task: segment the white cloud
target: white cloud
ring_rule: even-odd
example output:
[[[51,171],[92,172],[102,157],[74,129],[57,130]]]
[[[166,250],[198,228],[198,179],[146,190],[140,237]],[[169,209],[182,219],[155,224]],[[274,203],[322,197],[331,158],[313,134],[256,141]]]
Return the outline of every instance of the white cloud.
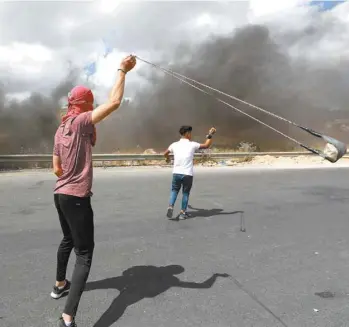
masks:
[[[275,0],[266,1],[260,0],[250,0],[250,12],[249,19],[251,23],[260,23],[265,24],[271,28],[271,33],[276,42],[281,45],[288,54],[295,58],[303,57],[309,60],[316,61],[327,61],[328,64],[335,64],[344,58],[349,56],[349,2],[341,4],[329,11],[321,12],[316,8],[309,5],[310,0],[285,0],[281,1]]]
[[[300,0],[267,0],[269,1],[261,0],[250,0],[250,16],[251,18],[255,18],[274,14],[288,9],[296,6],[299,1]]]
[[[39,44],[29,44],[14,42],[8,46],[0,46],[0,62],[8,62],[19,63],[27,61],[29,64],[34,63],[41,63],[46,62],[52,60],[52,52],[48,48],[43,46]]]
[[[332,11],[342,22],[349,23],[349,1],[346,1],[346,2],[339,5],[335,7]]]
[[[116,14],[115,13],[115,11],[117,11],[122,4],[122,1],[116,0],[101,0],[100,2],[99,0],[98,7],[99,11],[105,14],[112,13]]]
[[[216,24],[219,22],[213,20],[209,13],[204,13],[195,19],[195,25],[200,27],[203,26],[207,26],[205,27]]]
[[[70,33],[72,32],[72,30],[80,25],[77,21],[73,19],[68,17],[61,20],[60,24],[60,28],[61,28],[63,32]]]
[[[7,46],[0,46],[0,67],[6,67],[8,72],[9,72],[13,75],[24,76],[28,76],[42,73],[45,68],[51,63],[53,63],[53,59],[54,55],[52,51],[48,48],[42,45],[38,44],[27,44],[18,42],[14,42]]]
[[[202,2],[195,5],[191,2],[128,2],[117,0],[99,0],[80,4],[68,2],[57,4],[26,4],[22,12],[27,12],[27,16],[20,17],[16,20],[5,21],[13,13],[18,11],[14,5],[0,4],[7,10],[0,11],[0,17],[7,28],[0,28],[0,63],[1,75],[10,80],[23,80],[21,92],[37,90],[44,91],[45,85],[53,85],[66,75],[69,60],[81,70],[81,76],[84,81],[83,67],[90,62],[97,59],[97,74],[90,79],[100,91],[111,88],[121,57],[135,51],[147,59],[155,61],[161,54],[171,55],[178,44],[184,41],[194,44],[213,34],[229,34],[234,28],[248,23],[264,23],[272,27],[277,26],[277,30],[280,35],[287,33],[301,33],[309,26],[309,8],[302,5],[309,0],[255,0],[232,2]],[[303,55],[312,58],[333,58],[340,55],[348,55],[348,34],[339,33],[330,37],[320,37],[308,46],[304,45],[301,38],[290,45],[285,40],[285,50],[295,56]],[[336,8],[326,16],[331,15],[349,26],[349,2]],[[102,38],[111,35],[114,51],[106,58],[102,58],[103,49]],[[143,79],[136,74],[143,64],[139,62],[136,69],[128,78],[133,81]],[[55,14],[48,20],[45,9]],[[183,54],[182,58],[196,54]],[[246,10],[249,6],[248,16]],[[277,39],[282,44],[283,40]]]
[[[275,19],[275,17],[289,13],[290,11],[299,7],[306,4],[309,0],[255,0],[249,0],[250,6],[249,14],[249,18],[250,22],[256,22]]]
[[[163,2],[128,2],[116,0],[101,0],[84,3],[63,2],[59,3],[25,3],[21,11],[29,13],[14,20],[9,20],[18,10],[16,3],[0,4],[0,21],[8,27],[0,30],[0,44],[3,50],[0,68],[12,84],[11,89],[16,90],[15,80],[25,80],[19,84],[21,88],[20,92],[38,90],[45,93],[49,91],[47,85],[55,85],[67,72],[68,62],[80,69],[81,82],[86,81],[84,66],[97,59],[97,73],[89,78],[99,90],[110,88],[112,84],[122,56],[134,52],[144,55],[146,59],[155,60],[159,55],[168,54],[181,42],[198,43],[211,34],[220,34],[231,30],[238,24],[247,23],[246,12],[248,3],[177,2],[173,1]],[[102,58],[103,48],[102,38],[106,38],[115,49],[107,58]],[[135,70],[129,75],[128,80],[140,80],[141,86],[144,78],[137,76],[137,70],[143,65],[140,61]],[[11,69],[7,64],[11,58]],[[54,13],[48,17],[47,12]]]
[[[14,93],[7,94],[5,98],[6,101],[11,101],[13,100],[18,101],[24,100],[30,97],[31,93],[29,92],[22,92],[18,93],[14,92]]]

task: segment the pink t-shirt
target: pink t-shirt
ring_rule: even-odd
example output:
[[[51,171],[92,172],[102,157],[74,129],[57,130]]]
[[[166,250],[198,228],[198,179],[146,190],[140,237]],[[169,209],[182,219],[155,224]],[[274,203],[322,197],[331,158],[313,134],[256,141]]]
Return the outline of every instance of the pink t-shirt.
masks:
[[[92,195],[91,189],[92,187],[93,172],[92,159],[92,144],[91,140],[94,129],[92,122],[92,112],[85,112],[72,119],[68,119],[64,125],[60,125],[55,135],[54,144],[54,149],[53,154],[60,157],[63,172],[62,176],[58,178],[54,192],[55,193],[70,195],[80,197],[87,197]]]

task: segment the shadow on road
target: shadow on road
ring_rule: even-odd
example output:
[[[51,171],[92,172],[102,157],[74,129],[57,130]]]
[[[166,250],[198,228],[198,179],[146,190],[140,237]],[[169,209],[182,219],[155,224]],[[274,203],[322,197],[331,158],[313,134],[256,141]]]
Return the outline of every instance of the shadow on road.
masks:
[[[122,276],[114,277],[92,282],[88,282],[84,291],[89,291],[103,289],[113,289],[117,290],[121,293],[115,298],[110,306],[93,326],[96,327],[109,327],[115,323],[124,313],[127,307],[140,301],[146,298],[153,298],[165,292],[172,287],[188,288],[195,289],[206,289],[211,287],[218,277],[229,277],[229,274],[215,274],[205,281],[201,283],[182,281],[175,276],[184,272],[184,267],[177,265],[163,266],[165,267],[147,266],[135,266],[130,268],[123,272]]]
[[[191,210],[196,210],[194,211],[188,211],[189,216],[190,215],[188,219],[193,218],[200,217],[204,218],[221,215],[231,215],[235,214],[244,213],[243,211],[239,211],[225,212],[223,211],[224,209],[215,208],[211,209],[207,209],[195,208],[190,205],[188,205],[188,208]]]

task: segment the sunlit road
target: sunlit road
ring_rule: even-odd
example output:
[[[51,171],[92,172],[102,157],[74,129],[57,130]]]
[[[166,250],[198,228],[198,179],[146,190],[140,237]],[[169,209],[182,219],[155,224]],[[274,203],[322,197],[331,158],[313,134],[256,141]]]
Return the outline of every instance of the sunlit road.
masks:
[[[167,169],[125,169],[95,170],[93,203],[96,227],[95,233],[96,245],[93,264],[88,284],[80,305],[77,321],[79,327],[139,327],[189,327],[194,326],[215,327],[274,326],[315,327],[347,326],[349,319],[349,169],[332,169],[281,171],[241,171],[228,168],[198,169],[190,201],[193,218],[186,221],[168,221],[165,216],[170,187],[171,171]],[[65,299],[52,300],[49,296],[55,277],[56,252],[61,236],[52,193],[54,178],[49,172],[25,172],[0,175],[0,273],[0,327],[56,326],[56,321],[64,306]],[[244,212],[246,233],[240,231],[240,210]],[[237,279],[222,277],[211,277],[215,274],[226,273]],[[68,277],[76,257],[73,253]]]

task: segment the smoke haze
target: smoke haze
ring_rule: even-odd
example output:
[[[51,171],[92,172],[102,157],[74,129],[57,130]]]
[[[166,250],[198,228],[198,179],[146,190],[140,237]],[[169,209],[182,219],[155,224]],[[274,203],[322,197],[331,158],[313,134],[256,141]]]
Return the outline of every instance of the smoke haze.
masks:
[[[214,38],[194,49],[189,46],[182,45],[171,60],[176,63],[176,58],[187,58],[183,61],[169,66],[161,62],[164,67],[209,85],[215,88],[302,124],[346,140],[344,132],[338,125],[331,129],[326,124],[336,119],[349,119],[349,112],[346,106],[349,100],[348,88],[349,84],[349,61],[342,59],[336,62],[314,61],[303,57],[291,58],[271,36],[271,31],[266,26],[252,25],[239,29],[228,36]],[[219,129],[215,140],[218,144],[232,148],[242,141],[254,142],[262,150],[286,150],[295,147],[288,140],[245,116],[218,102],[212,98],[167,75],[144,66],[150,86],[139,92],[135,101],[123,108],[118,118],[114,117],[110,125],[116,124],[113,139],[109,139],[109,129],[105,128],[103,150],[107,150],[108,144],[114,142],[131,147],[137,144],[144,148],[164,148],[178,137],[179,126],[189,124],[194,127],[194,133],[198,140],[203,140],[205,134],[212,125]],[[224,98],[230,103],[281,130],[313,145],[317,140],[280,121],[230,99]],[[303,41],[302,37],[307,36],[305,31],[297,36],[293,35],[292,40]],[[321,33],[315,28],[312,33]],[[117,123],[117,119],[122,119],[122,123]]]
[[[198,44],[189,40],[183,41],[174,48],[165,49],[155,63],[187,76],[304,125],[325,132],[346,142],[346,135],[339,125],[331,127],[327,123],[338,119],[349,119],[347,104],[349,100],[349,59],[340,53],[329,58],[323,50],[323,45],[330,43],[332,37],[342,42],[343,48],[349,48],[348,26],[334,16],[319,20],[319,13],[296,16],[294,25],[283,20],[244,26],[223,35],[213,35]],[[214,143],[234,149],[240,141],[254,142],[261,150],[289,150],[295,146],[281,136],[200,92],[143,63],[139,71],[139,77],[146,81],[145,85],[133,81],[125,87],[133,91],[132,101],[124,101],[120,110],[97,127],[97,152],[133,151],[151,148],[162,150],[179,137],[178,132],[180,125],[193,125],[195,140],[202,140],[210,127],[215,126],[218,132]],[[54,134],[59,123],[59,109],[62,99],[74,85],[77,80],[74,74],[70,75],[46,96],[35,93],[23,101],[6,101],[6,87],[0,87],[0,153],[18,153],[22,152],[51,153]],[[275,119],[230,99],[224,99],[228,102],[300,140],[313,144],[316,140]],[[150,57],[144,57],[150,61],[155,60]]]
[[[58,126],[60,114],[59,109],[61,105],[60,100],[67,95],[70,90],[74,85],[75,78],[70,74],[66,81],[60,83],[47,97],[37,93],[32,93],[29,98],[22,101],[14,100],[6,100],[4,88],[0,88],[0,153],[7,154],[52,153],[53,141],[54,134]]]

